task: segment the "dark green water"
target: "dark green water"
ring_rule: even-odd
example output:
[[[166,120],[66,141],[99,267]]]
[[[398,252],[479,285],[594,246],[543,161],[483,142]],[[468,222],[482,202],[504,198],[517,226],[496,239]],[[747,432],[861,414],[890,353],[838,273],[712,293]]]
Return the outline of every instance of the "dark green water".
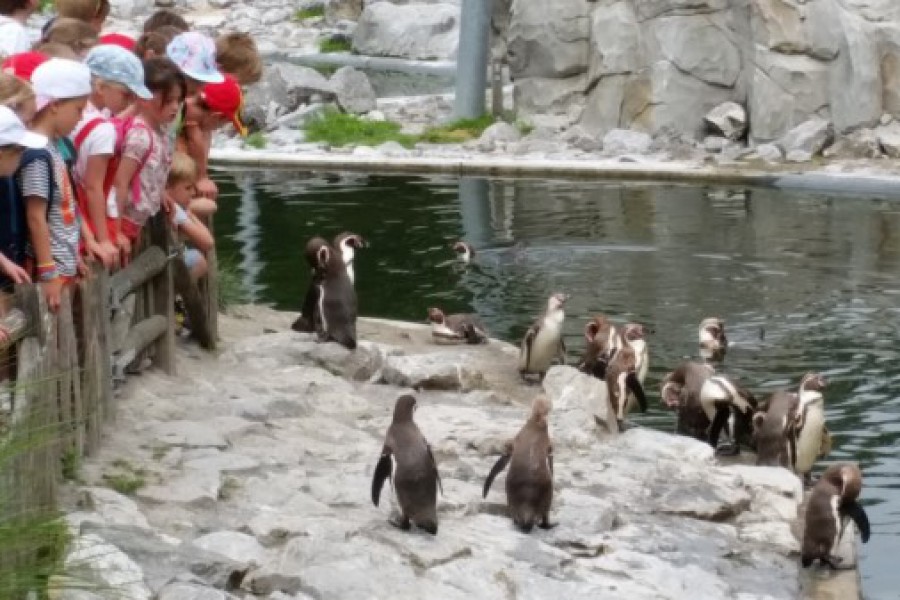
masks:
[[[633,418],[644,425],[671,430],[674,416],[658,408],[658,382],[663,374],[696,351],[697,325],[705,315],[725,318],[732,346],[723,369],[742,378],[755,391],[796,385],[804,371],[823,371],[831,383],[826,391],[827,417],[836,447],[828,460],[859,460],[865,475],[863,497],[872,522],[873,536],[862,552],[863,585],[868,600],[900,597],[898,493],[900,486],[900,361],[900,202],[759,190],[524,180],[492,180],[267,172],[219,173],[222,199],[216,221],[219,252],[235,261],[254,300],[297,311],[308,277],[301,250],[309,236],[351,230],[364,236],[372,245],[356,256],[356,280],[362,314],[424,322],[428,306],[442,306],[446,312],[477,311],[495,336],[516,342],[556,289],[570,293],[566,331],[572,360],[582,351],[581,332],[587,317],[596,312],[651,325],[651,412]],[[480,248],[478,266],[460,270],[449,245],[462,237]]]

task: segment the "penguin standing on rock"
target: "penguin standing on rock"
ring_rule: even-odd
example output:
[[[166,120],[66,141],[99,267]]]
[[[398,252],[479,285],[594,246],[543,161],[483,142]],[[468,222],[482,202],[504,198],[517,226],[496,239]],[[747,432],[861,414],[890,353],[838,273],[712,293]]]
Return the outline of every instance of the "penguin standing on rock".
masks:
[[[723,320],[717,317],[710,317],[702,320],[700,324],[698,333],[701,357],[706,360],[719,362],[724,359],[728,346],[728,341],[725,332],[725,324]]]
[[[494,478],[509,464],[509,471],[506,477],[506,491],[508,508],[515,525],[527,533],[536,525],[547,530],[556,525],[549,522],[549,513],[553,492],[553,457],[547,417],[551,407],[550,401],[544,396],[539,396],[533,402],[530,417],[512,441],[507,443],[503,454],[497,461],[491,470],[484,484],[483,497],[487,496]]]
[[[301,309],[301,313],[291,326],[294,331],[303,332],[315,332],[317,319],[316,312],[318,308],[318,297],[319,287],[323,280],[323,273],[318,264],[318,251],[324,246],[328,245],[327,241],[320,237],[313,237],[308,241],[304,251],[304,257],[311,270],[311,278]]]
[[[350,232],[343,232],[335,237],[333,243],[334,248],[340,252],[347,271],[347,274],[351,282],[355,284],[355,275],[353,263],[355,256],[355,251],[365,247],[366,243],[360,235]]]
[[[433,535],[437,533],[437,492],[442,484],[430,446],[413,420],[416,401],[412,395],[403,395],[396,401],[392,422],[388,429],[381,454],[373,476],[371,493],[373,503],[378,506],[382,487],[385,480],[391,478],[392,460],[394,464],[393,484],[401,512],[399,520],[391,520],[391,524],[403,530],[409,530],[411,523]]]
[[[523,377],[537,374],[541,380],[553,362],[554,358],[559,358],[562,364],[565,364],[565,347],[562,336],[562,326],[565,319],[564,306],[569,296],[561,293],[554,293],[548,300],[546,311],[535,322],[527,331],[521,343],[518,368]]]
[[[805,523],[801,552],[801,562],[804,567],[810,567],[816,559],[833,569],[837,569],[841,560],[835,553],[844,532],[848,519],[853,519],[860,532],[863,543],[867,542],[870,536],[870,527],[868,518],[864,510],[857,502],[862,486],[862,475],[857,465],[842,463],[828,467],[813,488],[806,508]]]

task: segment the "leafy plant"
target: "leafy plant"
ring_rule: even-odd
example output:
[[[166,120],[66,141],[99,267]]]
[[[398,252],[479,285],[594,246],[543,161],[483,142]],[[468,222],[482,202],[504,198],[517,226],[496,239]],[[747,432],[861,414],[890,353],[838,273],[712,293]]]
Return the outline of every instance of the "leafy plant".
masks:
[[[54,0],[40,0],[38,11],[43,14],[47,14],[55,9],[55,4]]]
[[[132,495],[147,483],[143,476],[132,473],[118,473],[116,474],[104,474],[103,477],[107,486],[121,494],[126,495]]]
[[[306,128],[306,140],[314,142],[321,141],[337,147],[345,146],[350,144],[375,146],[388,141],[395,141],[406,147],[412,147],[418,139],[414,136],[400,133],[401,126],[397,123],[388,121],[371,121],[333,110],[324,112],[322,117],[309,123]]]
[[[264,149],[267,145],[267,140],[263,132],[254,132],[247,137],[245,141],[245,145],[258,149]]]
[[[74,481],[78,479],[81,462],[81,457],[75,449],[68,449],[61,455],[62,469],[62,474],[65,479],[70,481]]]
[[[421,137],[422,141],[438,144],[445,143],[461,143],[479,137],[486,128],[495,122],[494,116],[488,114],[472,119],[462,119],[454,121],[445,125],[429,128],[425,130]]]
[[[320,53],[329,53],[348,52],[352,50],[352,43],[349,39],[332,37],[328,38],[325,38],[319,41],[319,49]]]
[[[240,275],[239,269],[233,260],[227,257],[219,255],[217,259],[218,268],[217,272],[218,280],[218,307],[220,312],[226,312],[230,306],[246,303],[248,300],[248,295]]]
[[[322,17],[325,15],[325,10],[324,5],[317,5],[297,10],[294,16],[294,20],[301,21],[306,19]]]

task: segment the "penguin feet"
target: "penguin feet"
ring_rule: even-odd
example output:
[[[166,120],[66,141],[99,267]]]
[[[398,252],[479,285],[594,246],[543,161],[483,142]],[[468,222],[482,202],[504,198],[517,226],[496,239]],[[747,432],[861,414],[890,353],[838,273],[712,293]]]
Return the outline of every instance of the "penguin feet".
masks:
[[[426,522],[424,523],[416,523],[417,527],[423,530],[432,535],[436,535],[438,530],[438,526],[436,522]]]
[[[841,562],[843,561],[843,557],[830,555],[829,556],[820,558],[821,563],[827,566],[833,570],[839,570],[843,568],[848,568],[840,566]]]
[[[551,523],[546,515],[538,526],[538,527],[545,530],[549,530],[557,526],[559,523]]]
[[[411,523],[408,517],[404,515],[393,517],[388,520],[391,525],[399,529],[406,531],[411,528]],[[436,533],[436,526],[435,531]]]
[[[719,456],[738,456],[740,453],[740,448],[738,444],[730,442],[728,442],[719,445],[715,450],[715,454]]]

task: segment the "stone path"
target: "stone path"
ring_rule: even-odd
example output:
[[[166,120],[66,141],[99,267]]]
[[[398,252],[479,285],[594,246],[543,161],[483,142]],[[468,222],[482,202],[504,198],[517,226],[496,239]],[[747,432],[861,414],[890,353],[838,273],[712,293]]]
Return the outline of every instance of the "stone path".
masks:
[[[177,379],[150,372],[130,379],[100,452],[82,465],[79,484],[67,488],[69,518],[77,537],[67,565],[92,591],[65,591],[59,597],[73,600],[120,598],[174,600],[248,598],[290,599],[445,598],[515,599],[592,597],[634,599],[795,599],[803,587],[793,526],[802,494],[798,478],[783,469],[717,465],[706,444],[638,427],[614,438],[594,423],[596,382],[568,367],[553,368],[544,385],[554,404],[550,417],[556,467],[552,530],[521,534],[506,516],[503,474],[483,501],[482,484],[504,441],[516,433],[538,388],[522,385],[514,374],[515,349],[504,343],[462,348],[431,345],[427,327],[367,320],[360,323],[362,346],[354,353],[287,330],[293,315],[248,306],[241,318],[223,317],[223,351],[218,360],[190,347],[180,348]],[[419,391],[416,421],[434,448],[443,482],[439,535],[399,531],[387,523],[394,495],[386,485],[379,509],[370,502],[371,477],[396,398],[408,387],[439,388]],[[130,498],[111,491],[110,486],[138,488]]]

